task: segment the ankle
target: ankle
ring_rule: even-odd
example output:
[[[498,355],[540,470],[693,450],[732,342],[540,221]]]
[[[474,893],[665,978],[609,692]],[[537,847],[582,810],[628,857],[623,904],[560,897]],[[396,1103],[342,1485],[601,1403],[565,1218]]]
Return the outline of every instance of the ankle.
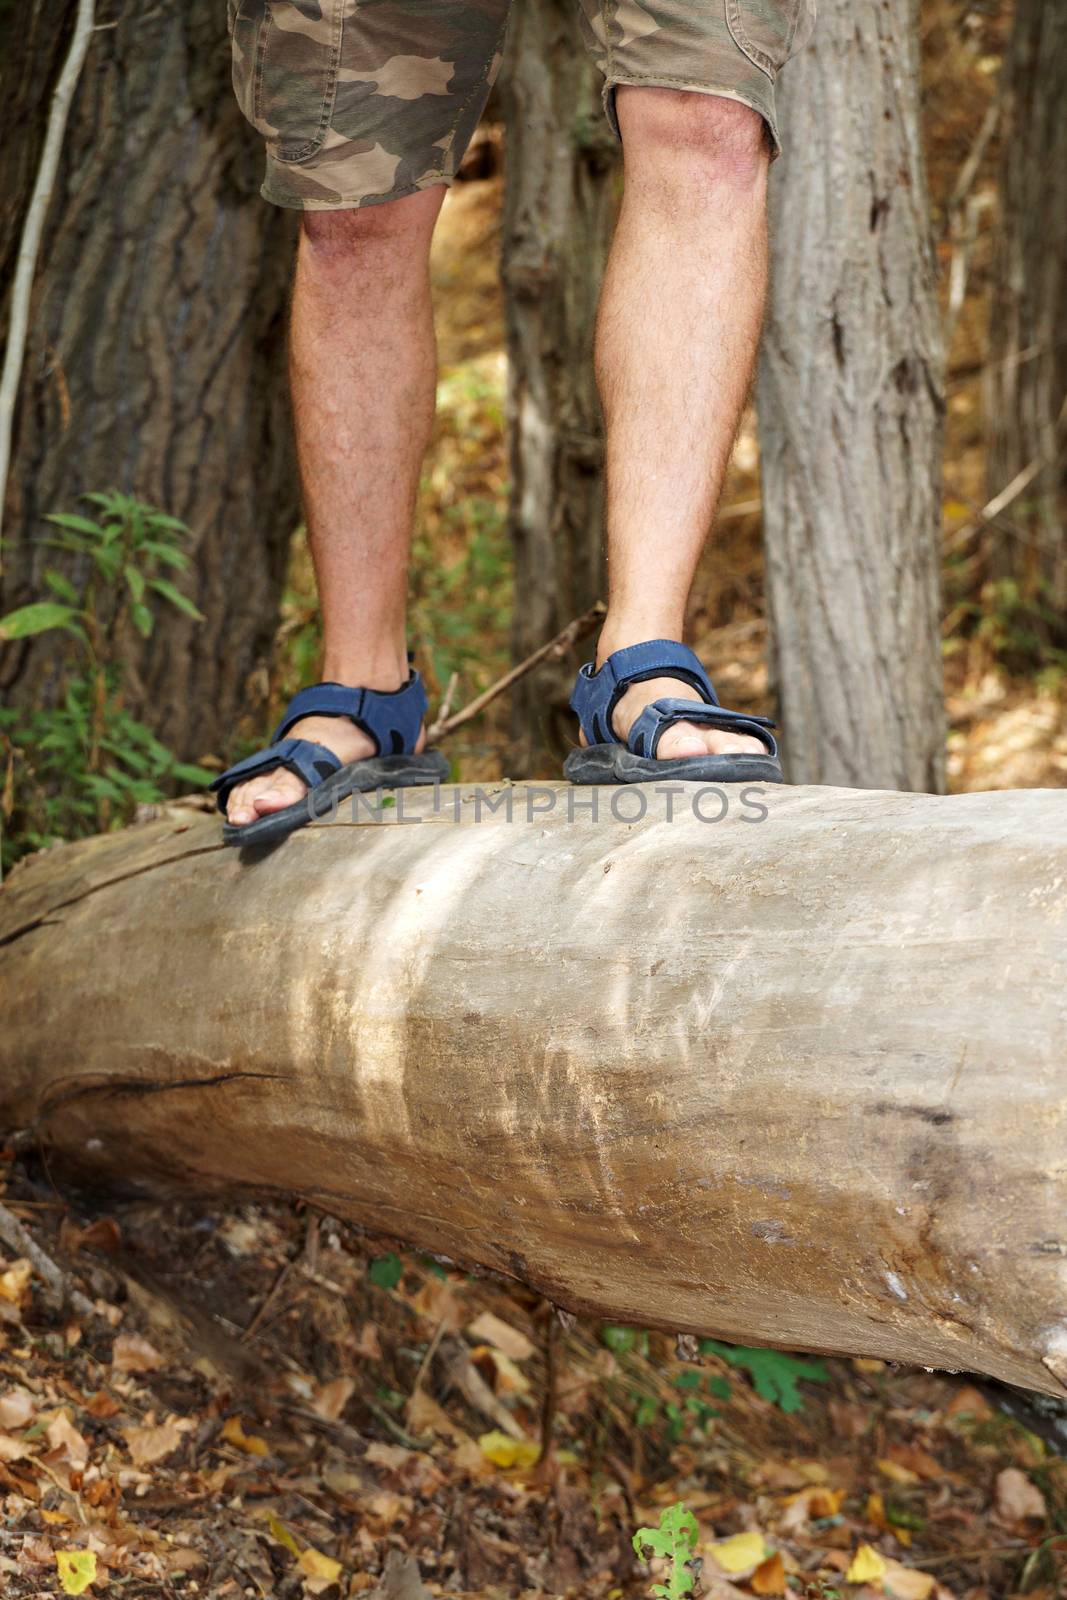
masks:
[[[622,648],[656,639],[666,639],[682,643],[683,622],[680,616],[653,616],[638,614],[617,617],[609,612],[598,640],[596,655],[596,667],[600,668],[609,655]]]
[[[359,687],[385,692],[392,692],[402,687],[408,680],[411,671],[405,648],[374,651],[365,650],[323,655],[323,681],[340,683],[348,687]]]

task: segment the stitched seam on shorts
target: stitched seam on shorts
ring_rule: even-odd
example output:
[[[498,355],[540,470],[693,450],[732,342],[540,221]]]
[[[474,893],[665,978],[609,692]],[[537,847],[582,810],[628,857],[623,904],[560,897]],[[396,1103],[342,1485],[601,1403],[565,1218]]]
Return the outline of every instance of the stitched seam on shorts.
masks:
[[[451,154],[459,128],[468,109],[478,94],[486,85],[493,62],[501,51],[507,30],[508,22],[506,14],[504,23],[495,40],[493,49],[486,61],[484,71],[479,77],[462,103],[455,117],[449,132],[448,145],[442,149],[439,171],[443,173]]]
[[[330,57],[318,128],[313,136],[291,150],[282,151],[280,141],[268,141],[276,158],[290,164],[301,164],[320,150],[331,122],[335,104],[340,65],[346,0],[333,0],[333,30],[330,45]],[[257,40],[257,65],[255,87],[254,111],[258,121],[265,121],[262,111],[262,82],[266,62],[267,42],[259,49]],[[265,25],[273,27],[273,12],[268,0]]]
[[[800,23],[803,8],[801,0],[796,0],[792,25],[787,37],[785,50],[786,60],[791,55]]]
[[[771,58],[751,41],[745,29],[741,14],[739,0],[725,0],[725,10],[727,25],[736,42],[746,56],[774,82],[775,69]]]

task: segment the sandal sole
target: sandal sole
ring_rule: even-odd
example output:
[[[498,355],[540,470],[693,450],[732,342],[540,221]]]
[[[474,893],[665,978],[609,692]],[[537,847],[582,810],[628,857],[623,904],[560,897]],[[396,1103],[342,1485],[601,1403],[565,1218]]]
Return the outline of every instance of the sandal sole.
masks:
[[[331,815],[339,803],[354,794],[375,790],[432,785],[447,780],[449,773],[448,759],[437,750],[413,755],[393,755],[369,758],[346,765],[290,806],[239,827],[223,822],[223,843],[230,846],[249,847],[277,843],[307,824]]]
[[[683,781],[714,783],[763,782],[781,784],[785,781],[779,761],[775,757],[743,753],[686,757],[671,760],[637,756],[619,743],[605,743],[575,749],[565,758],[563,776],[572,784],[584,786],[660,782],[668,778]]]

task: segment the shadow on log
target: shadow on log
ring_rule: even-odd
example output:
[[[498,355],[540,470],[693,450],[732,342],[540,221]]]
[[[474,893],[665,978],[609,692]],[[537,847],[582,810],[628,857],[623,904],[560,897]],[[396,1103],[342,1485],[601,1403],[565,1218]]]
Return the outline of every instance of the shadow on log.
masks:
[[[613,1319],[745,1341],[978,1371],[1052,1394],[1067,1394],[1067,813],[1061,793],[1030,791],[946,797],[799,788],[715,791],[677,784],[672,793],[551,787],[408,792],[375,820],[348,807],[254,862],[221,847],[217,820],[175,807],[153,824],[42,854],[17,869],[0,896],[0,1120],[101,1174],[187,1188],[297,1193],[367,1227],[527,1282],[563,1306]]]

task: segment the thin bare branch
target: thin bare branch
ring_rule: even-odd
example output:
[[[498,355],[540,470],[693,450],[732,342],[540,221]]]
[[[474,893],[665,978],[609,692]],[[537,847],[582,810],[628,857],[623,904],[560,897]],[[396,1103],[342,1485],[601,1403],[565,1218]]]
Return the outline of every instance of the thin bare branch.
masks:
[[[445,705],[427,732],[427,743],[435,744],[477,716],[495,699],[544,662],[551,659],[558,659],[575,644],[595,630],[606,614],[606,606],[599,601],[585,613],[574,619],[551,640],[530,655],[453,716],[447,716]]]
[[[11,436],[27,341],[30,303],[43,231],[59,165],[69,111],[94,30],[95,22],[95,0],[80,0],[71,41],[53,96],[39,167],[22,230],[11,297],[6,351],[0,383],[0,531],[9,468]]]

